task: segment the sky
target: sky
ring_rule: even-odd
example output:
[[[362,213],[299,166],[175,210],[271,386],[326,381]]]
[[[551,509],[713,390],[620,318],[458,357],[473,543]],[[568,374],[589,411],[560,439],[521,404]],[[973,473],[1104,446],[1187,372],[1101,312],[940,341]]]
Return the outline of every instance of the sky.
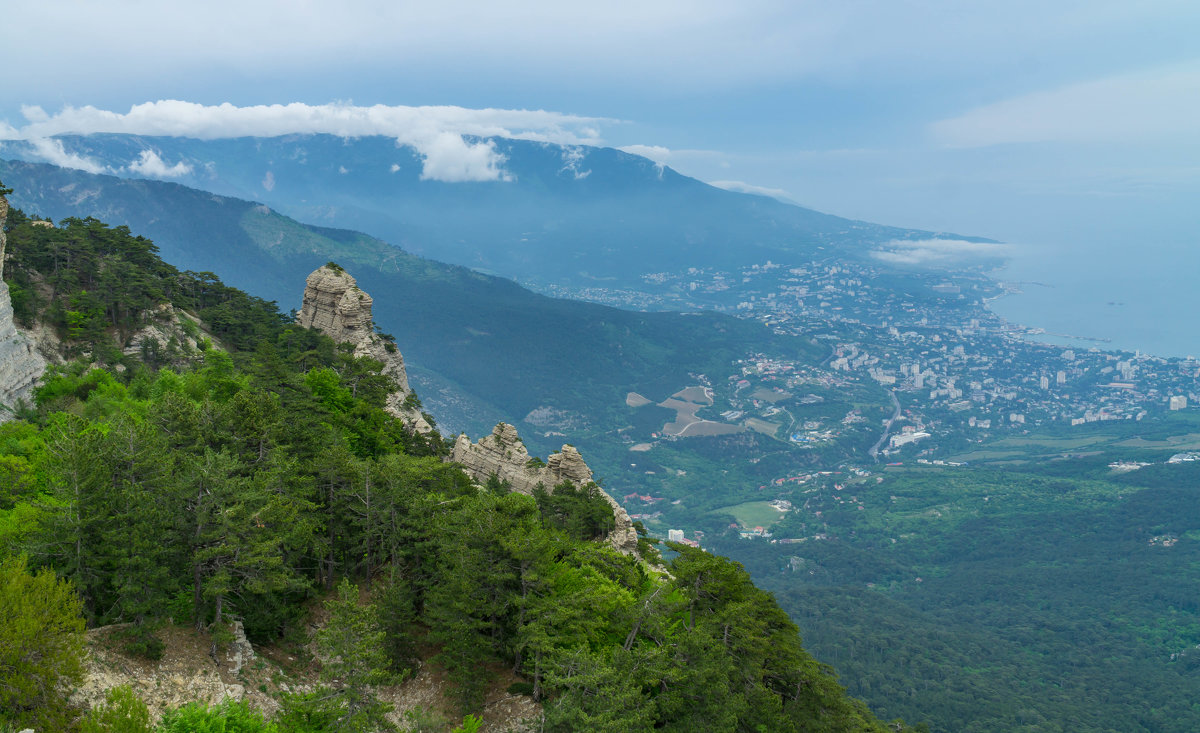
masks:
[[[446,176],[498,171],[484,150],[462,144],[461,134],[492,133],[623,147],[729,189],[767,192],[826,212],[888,224],[989,237],[1029,247],[1095,246],[1114,253],[1127,246],[1191,247],[1200,227],[1200,53],[1200,4],[1190,0],[911,0],[767,1],[459,2],[253,0],[170,3],[145,0],[42,0],[6,6],[0,32],[5,71],[0,90],[0,138],[130,127],[220,135],[225,128],[268,134],[339,124],[350,130],[384,130],[449,160]],[[168,168],[161,160],[144,160],[147,172]]]

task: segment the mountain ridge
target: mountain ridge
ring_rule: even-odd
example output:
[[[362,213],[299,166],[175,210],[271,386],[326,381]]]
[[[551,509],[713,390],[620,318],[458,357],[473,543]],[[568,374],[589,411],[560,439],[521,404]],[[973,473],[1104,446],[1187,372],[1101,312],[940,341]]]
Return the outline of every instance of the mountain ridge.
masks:
[[[249,289],[270,300],[298,305],[294,283],[330,260],[352,267],[362,288],[375,294],[400,293],[400,298],[380,297],[375,318],[402,343],[410,367],[427,368],[455,382],[461,398],[486,406],[487,421],[453,422],[452,428],[483,435],[499,420],[516,422],[541,405],[582,413],[581,404],[594,404],[597,394],[608,394],[612,409],[623,409],[628,390],[675,391],[677,382],[742,354],[745,343],[770,343],[774,337],[761,325],[715,314],[641,313],[537,295],[508,280],[419,257],[363,234],[300,224],[256,203],[216,195],[172,183],[91,174],[40,164],[0,161],[0,177],[17,188],[14,204],[49,217],[96,216],[144,232],[156,242],[162,254],[183,269],[215,272],[232,285]],[[525,438],[544,453],[558,446],[525,429]],[[420,389],[428,409],[441,419],[432,390]],[[693,348],[702,339],[704,351]]]
[[[15,279],[25,289],[22,314],[59,330],[74,360],[48,376],[25,419],[1,427],[0,456],[15,482],[0,497],[0,602],[0,637],[16,642],[0,646],[0,726],[93,730],[131,720],[150,730],[151,712],[135,687],[149,689],[166,730],[222,727],[236,715],[249,730],[299,732],[391,729],[402,722],[433,726],[422,706],[399,712],[381,690],[430,665],[446,674],[441,690],[459,715],[486,711],[498,664],[520,678],[507,692],[542,703],[520,727],[549,731],[744,729],[857,731],[903,729],[879,721],[802,648],[795,626],[738,564],[679,544],[665,571],[599,542],[616,522],[611,499],[589,490],[591,471],[569,446],[548,461],[546,475],[564,483],[529,496],[495,481],[481,487],[446,459],[448,450],[437,435],[423,437],[386,412],[387,393],[398,388],[379,360],[356,355],[318,331],[297,326],[268,302],[225,286],[209,273],[181,272],[158,257],[152,241],[90,218],[43,228],[20,212],[11,225]],[[126,333],[188,305],[205,316],[205,327],[231,345],[228,352],[201,337],[173,369],[180,343],[134,355],[121,349]],[[100,675],[99,685],[124,684],[72,698],[86,678],[84,625],[108,628],[94,639],[122,666],[148,665],[150,675]],[[204,646],[217,667],[233,661],[232,673],[194,673],[191,684],[160,666],[165,636]],[[279,643],[280,663],[267,674],[233,678],[254,655],[254,643]],[[352,303],[352,329],[367,328],[366,310]],[[52,285],[45,298],[32,298],[30,283]],[[313,613],[312,598],[324,598],[324,611]]]
[[[851,257],[868,257],[871,247],[895,240],[935,238],[984,242],[992,240],[850,220],[762,196],[719,189],[640,156],[611,148],[561,145],[503,138],[478,139],[492,144],[511,180],[446,182],[423,178],[422,159],[414,150],[383,136],[344,138],[323,134],[205,140],[108,134],[55,137],[67,154],[82,156],[123,177],[138,177],[129,165],[145,150],[190,170],[171,180],[220,194],[258,200],[298,220],[366,232],[412,252],[512,278],[536,286],[600,283],[636,284],[644,274],[680,265],[729,267],[810,254],[826,247]],[[44,159],[31,146],[9,142],[2,151],[30,162]]]

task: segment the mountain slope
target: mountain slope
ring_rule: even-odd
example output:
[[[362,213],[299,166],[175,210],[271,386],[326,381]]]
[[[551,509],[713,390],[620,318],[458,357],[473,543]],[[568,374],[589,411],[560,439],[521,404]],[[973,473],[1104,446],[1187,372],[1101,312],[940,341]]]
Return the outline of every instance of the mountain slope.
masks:
[[[0,730],[149,730],[150,712],[138,693],[164,703],[160,682],[196,702],[162,715],[162,730],[376,731],[418,723],[425,730],[450,728],[410,704],[405,721],[379,688],[433,669],[453,699],[455,715],[487,714],[489,731],[512,719],[488,704],[497,686],[524,698],[521,729],[653,731],[661,730],[890,731],[803,649],[795,626],[738,564],[679,544],[665,572],[598,542],[616,521],[607,499],[572,478],[591,476],[580,462],[559,461],[563,484],[525,496],[497,482],[481,487],[445,458],[442,441],[423,438],[386,410],[388,392],[397,388],[377,359],[358,357],[318,331],[298,327],[273,306],[205,275],[179,271],[158,257],[152,241],[93,219],[48,228],[17,211],[8,223],[10,264],[28,298],[20,309],[27,319],[56,333],[80,358],[45,376],[35,407],[0,428],[0,609],[0,702]],[[94,707],[99,695],[71,696],[85,681],[84,625],[111,627],[97,642],[119,668],[163,672],[164,636],[207,651],[199,668],[172,677],[96,674],[93,683],[110,687],[105,710]],[[123,351],[127,330],[192,309],[230,350],[204,337],[166,367],[158,350]],[[253,645],[276,644],[278,668],[256,659]]]
[[[325,134],[208,140],[100,134],[58,137],[68,153],[82,156],[123,176],[136,175],[128,167],[145,151],[153,151],[169,164],[185,166],[176,181],[205,190],[263,202],[296,219],[363,231],[418,254],[496,273],[535,285],[637,284],[643,274],[692,266],[726,268],[765,261],[804,261],[823,248],[848,257],[864,257],[875,245],[897,239],[922,239],[944,235],[843,219],[764,197],[721,190],[635,155],[608,148],[574,147],[499,138],[490,140],[501,157],[507,180],[451,183],[423,178],[423,162],[416,151],[379,136],[345,139]],[[37,162],[38,154],[24,143],[7,143],[4,155]]]
[[[638,313],[536,295],[509,281],[418,257],[356,232],[307,226],[251,202],[214,195],[172,183],[101,176],[39,164],[0,161],[0,177],[17,190],[12,202],[26,211],[56,218],[93,216],[143,232],[157,243],[164,258],[184,269],[216,272],[227,282],[288,306],[299,306],[299,283],[315,268],[333,259],[352,271],[365,290],[377,295],[376,320],[395,336],[405,357],[419,368],[414,370],[422,399],[437,398],[419,384],[423,368],[439,374],[449,415],[432,402],[427,406],[452,428],[484,433],[501,417],[514,423],[539,406],[584,415],[597,426],[609,423],[608,411],[622,411],[627,392],[672,390],[691,373],[702,373],[776,340],[770,332],[755,323],[709,314]],[[470,411],[450,406],[465,401],[471,404]],[[788,348],[811,348],[803,343]]]

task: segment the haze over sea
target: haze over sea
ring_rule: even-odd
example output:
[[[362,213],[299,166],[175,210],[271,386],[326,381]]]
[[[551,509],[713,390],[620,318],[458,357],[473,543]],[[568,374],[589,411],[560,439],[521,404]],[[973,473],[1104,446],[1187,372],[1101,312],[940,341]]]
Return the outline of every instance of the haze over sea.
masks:
[[[991,309],[1009,321],[1046,330],[1039,340],[1072,346],[1135,351],[1162,357],[1200,355],[1200,330],[1197,326],[1197,316],[1200,312],[1200,289],[1196,283],[1200,268],[1200,252],[1193,244],[1144,241],[1125,245],[1093,242],[1045,247],[1014,247],[1009,264],[993,273],[994,278],[1007,283],[1019,283],[1020,292],[992,302]]]

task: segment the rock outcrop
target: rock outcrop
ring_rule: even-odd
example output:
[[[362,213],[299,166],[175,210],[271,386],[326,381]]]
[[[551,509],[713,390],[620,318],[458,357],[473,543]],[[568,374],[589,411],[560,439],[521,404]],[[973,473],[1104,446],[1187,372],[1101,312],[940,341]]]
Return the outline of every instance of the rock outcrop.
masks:
[[[351,343],[354,347],[354,356],[370,358],[384,363],[383,373],[393,379],[398,386],[398,390],[389,395],[386,406],[388,411],[405,421],[410,427],[420,432],[431,432],[432,427],[417,408],[406,406],[406,399],[413,393],[409,385],[402,355],[395,345],[375,333],[372,312],[373,298],[357,287],[356,280],[342,268],[328,264],[308,275],[298,325],[320,331],[339,343]]]
[[[550,455],[545,463],[533,460],[513,425],[501,422],[496,426],[491,434],[472,444],[466,435],[459,434],[451,453],[450,460],[460,464],[470,476],[480,483],[487,481],[493,474],[503,481],[508,482],[512,490],[530,496],[539,484],[549,491],[563,482],[570,482],[579,488],[593,481],[593,474],[577,449],[565,444],[560,452]],[[613,498],[601,489],[601,494],[612,507],[616,524],[607,539],[613,547],[624,553],[635,553],[637,546],[637,535],[629,515]]]
[[[101,627],[87,631],[89,651],[86,662],[86,681],[70,695],[72,703],[84,708],[93,708],[100,704],[109,690],[118,686],[128,686],[148,706],[152,721],[157,722],[166,709],[196,702],[214,705],[226,700],[246,702],[253,708],[272,715],[280,706],[266,690],[284,675],[266,660],[260,663],[238,622],[233,626],[235,641],[226,647],[219,658],[209,657],[210,640],[182,627],[168,626],[155,634],[166,643],[163,658],[154,661],[128,656],[120,650],[124,644],[121,634],[128,624]]]
[[[11,418],[15,407],[21,402],[30,400],[34,386],[45,370],[48,361],[38,352],[34,340],[16,327],[8,285],[2,280],[6,241],[3,229],[6,221],[9,206],[5,198],[0,195],[0,423]]]
[[[199,317],[167,303],[163,303],[141,314],[145,324],[126,339],[122,352],[128,355],[156,354],[159,362],[165,362],[175,365],[182,365],[199,357],[203,351],[211,346],[221,347],[219,341],[206,330]]]

